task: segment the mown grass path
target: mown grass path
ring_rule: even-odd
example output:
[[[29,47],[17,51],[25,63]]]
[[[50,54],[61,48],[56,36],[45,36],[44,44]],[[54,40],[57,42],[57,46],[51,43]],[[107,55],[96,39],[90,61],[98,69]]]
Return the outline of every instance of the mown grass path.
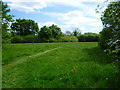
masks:
[[[6,69],[3,69],[3,78],[2,82],[3,88],[100,88],[117,87],[118,80],[117,77],[117,72],[118,68],[115,64],[111,63],[112,59],[112,57],[105,54],[104,51],[99,48],[97,43],[93,42],[89,43],[85,42],[86,43],[55,43],[49,44],[51,43],[45,44],[17,44],[12,50],[10,46],[14,46],[13,44],[7,45],[3,49],[7,51],[3,51],[4,55],[5,53],[9,56],[3,56],[3,61],[5,65],[3,65],[3,67],[7,66]],[[13,65],[14,67],[9,66],[10,62],[11,63],[14,62]],[[10,55],[14,54],[12,53],[17,54],[12,57]],[[10,50],[17,51],[16,53],[15,52],[11,52]],[[12,61],[7,61],[9,60],[10,57]],[[23,56],[23,55],[27,55],[28,56]],[[15,57],[18,56],[19,54],[19,57]],[[23,61],[20,60],[23,59]]]
[[[23,58],[22,58],[19,60],[13,62],[2,67],[3,70],[9,69],[14,66],[18,64],[25,63],[23,62],[27,62],[32,58],[36,58],[34,57],[40,56],[46,54],[50,52],[58,49],[62,47],[57,47],[59,48],[55,48],[53,49],[47,50],[43,52],[38,53],[33,55],[27,56]]]

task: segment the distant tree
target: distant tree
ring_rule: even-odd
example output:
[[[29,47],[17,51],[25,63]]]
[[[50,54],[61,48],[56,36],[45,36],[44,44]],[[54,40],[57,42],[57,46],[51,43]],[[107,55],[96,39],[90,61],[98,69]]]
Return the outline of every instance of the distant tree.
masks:
[[[49,27],[51,29],[53,38],[59,39],[62,35],[61,29],[56,25],[55,26],[54,24]]]
[[[60,39],[63,34],[62,33],[60,28],[53,24],[54,25],[48,26],[50,27],[44,26],[40,29],[38,36],[43,40],[41,41],[50,41],[48,40],[52,41],[53,40],[54,41],[56,39]]]
[[[49,27],[43,26],[40,30],[38,34],[39,38],[43,40],[44,41],[46,41],[50,39],[51,37],[52,39],[52,31]]]
[[[79,28],[75,28],[73,31],[73,35],[76,36],[80,35],[81,33]]]
[[[2,12],[1,11],[0,13],[2,13],[2,16],[1,15],[2,19],[2,36],[3,42],[7,42],[8,38],[9,40],[11,36],[9,32],[7,31],[11,30],[9,28],[9,23],[13,21],[12,18],[14,16],[9,14],[10,10],[8,7],[8,5],[3,3],[4,2],[0,1],[0,8],[2,8]]]
[[[16,33],[16,34],[21,36],[32,35],[38,34],[39,29],[38,25],[35,21],[28,19],[29,20],[23,19],[15,19],[17,20],[13,23],[12,23],[11,27],[12,31],[11,33]]]

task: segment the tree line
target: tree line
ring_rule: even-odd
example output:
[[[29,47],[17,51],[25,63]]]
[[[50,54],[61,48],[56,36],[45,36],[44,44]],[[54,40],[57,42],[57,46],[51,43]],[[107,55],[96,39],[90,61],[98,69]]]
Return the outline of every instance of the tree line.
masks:
[[[60,30],[62,29],[56,25],[53,24],[53,25],[46,27],[48,26],[44,26],[40,28],[39,28],[38,24],[34,20],[26,19],[18,19],[14,20],[11,18],[15,16],[9,14],[10,10],[11,9],[9,9],[7,4],[5,4],[1,1],[0,3],[2,4],[2,17],[3,15],[2,20],[2,42],[5,43],[29,43],[33,42],[37,43],[42,42],[78,42],[78,41],[82,42],[89,41],[93,42],[94,41],[98,41],[98,34],[93,33],[89,33],[81,34],[80,30],[78,29],[80,28],[74,28],[76,29],[72,32],[68,31],[65,32],[67,33],[64,33]],[[9,22],[12,22],[10,26]],[[70,33],[72,34],[68,34],[68,32]]]

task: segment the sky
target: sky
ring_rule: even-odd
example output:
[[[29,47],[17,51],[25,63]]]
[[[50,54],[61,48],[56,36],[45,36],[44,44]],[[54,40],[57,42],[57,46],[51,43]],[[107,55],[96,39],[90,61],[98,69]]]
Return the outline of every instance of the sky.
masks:
[[[96,13],[95,9],[97,8],[97,5],[105,6],[103,7],[106,8],[106,4],[102,3],[106,0],[3,0],[3,2],[6,2],[11,10],[10,14],[12,14],[16,16],[12,19],[23,19],[23,18],[27,19],[31,19],[38,23],[38,24],[40,28],[45,25],[48,26],[54,24],[61,28],[62,32],[70,31],[72,32],[75,28],[79,28],[82,33],[88,32],[99,33],[102,29],[102,23],[100,19],[101,15],[100,13]]]

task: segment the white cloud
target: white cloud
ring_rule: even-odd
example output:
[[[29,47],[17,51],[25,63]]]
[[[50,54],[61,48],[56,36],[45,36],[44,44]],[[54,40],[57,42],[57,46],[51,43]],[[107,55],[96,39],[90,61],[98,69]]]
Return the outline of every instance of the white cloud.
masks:
[[[70,28],[72,29],[76,27],[81,29],[82,32],[91,32],[89,31],[93,32],[93,31],[98,33],[101,29],[102,28],[102,24],[100,20],[100,19],[95,18],[91,17],[88,17],[84,15],[84,12],[78,11],[71,11],[71,12],[60,14],[60,17],[59,15],[58,20],[61,20],[63,22],[62,29],[63,27],[66,31],[69,27]]]
[[[41,26],[46,26],[44,25],[49,26],[50,26],[54,24],[55,25],[59,25],[54,22],[46,22],[41,24],[43,25]]]
[[[57,5],[55,4],[59,5],[57,4],[61,5],[64,5],[69,6],[76,7],[80,8],[78,7],[82,7],[86,8],[84,4],[81,2],[93,2],[98,3],[102,3],[106,0],[2,0],[5,2],[11,2],[10,7],[11,5],[12,9],[15,9],[20,11],[31,12],[41,9],[48,7],[50,5]],[[109,0],[112,1],[120,1],[118,0]]]
[[[106,0],[74,0],[76,1],[72,0],[44,0],[45,2],[49,2],[54,3],[52,2],[59,3],[63,3],[74,2],[72,1],[76,2],[74,1],[79,2],[104,2]],[[2,0],[5,2],[41,2],[43,0]]]
[[[54,24],[55,25],[59,25],[57,23],[53,22],[43,22],[45,23],[38,22],[38,25],[40,28],[44,26],[50,26]]]
[[[46,3],[45,2],[41,0],[38,2],[17,2],[18,1],[16,0],[16,2],[14,2],[8,4],[11,8],[12,9],[19,10],[17,11],[28,12],[26,13],[31,12],[39,12],[39,10],[44,8],[47,7]]]
[[[104,1],[105,0],[2,0],[5,2],[12,2],[9,4],[12,9],[15,9],[19,11],[29,12],[33,12],[47,7],[50,5],[54,5],[52,6],[56,5],[60,4],[58,5],[64,5],[69,6],[76,7],[80,8],[78,7],[84,7],[85,9],[85,5],[81,2],[96,2],[100,3]]]

